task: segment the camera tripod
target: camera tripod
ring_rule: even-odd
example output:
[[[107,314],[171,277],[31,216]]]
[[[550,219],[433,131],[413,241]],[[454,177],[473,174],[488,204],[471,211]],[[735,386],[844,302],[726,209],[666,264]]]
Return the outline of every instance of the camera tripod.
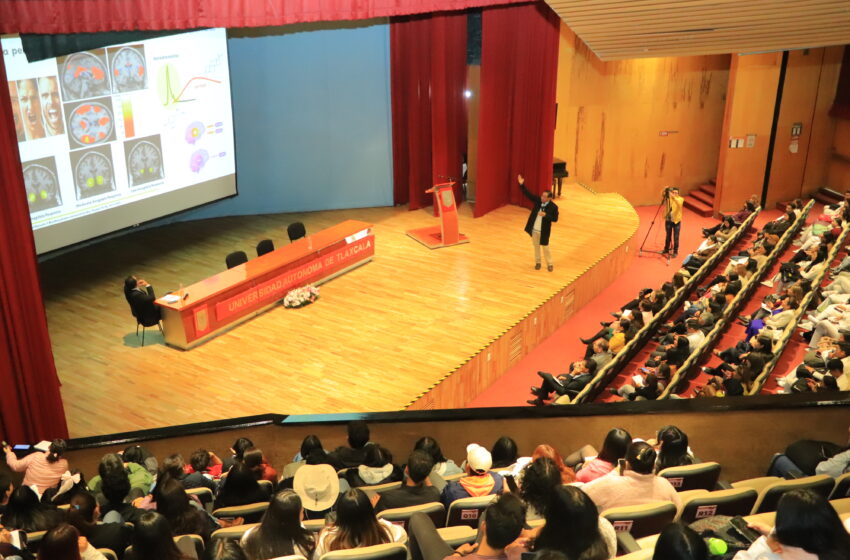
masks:
[[[649,227],[646,235],[639,249],[638,256],[642,256],[643,252],[659,254],[666,258],[666,265],[669,266],[671,258],[671,254],[665,251],[649,250],[643,249],[654,226],[658,216],[662,208],[667,206],[669,194],[669,189],[665,189],[662,200],[658,207]]]

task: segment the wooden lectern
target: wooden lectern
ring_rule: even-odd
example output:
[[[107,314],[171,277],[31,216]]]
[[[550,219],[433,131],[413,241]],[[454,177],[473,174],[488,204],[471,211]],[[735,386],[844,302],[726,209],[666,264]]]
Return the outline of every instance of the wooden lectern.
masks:
[[[453,189],[454,181],[435,185],[426,191],[434,195],[439,212],[440,225],[408,230],[407,234],[427,247],[433,249],[455,245],[469,242],[468,236],[459,233],[457,208],[454,200]]]

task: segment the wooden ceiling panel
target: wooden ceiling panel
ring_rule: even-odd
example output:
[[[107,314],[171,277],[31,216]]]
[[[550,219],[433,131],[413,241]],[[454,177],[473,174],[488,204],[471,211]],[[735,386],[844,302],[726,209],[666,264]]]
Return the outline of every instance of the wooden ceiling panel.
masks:
[[[846,44],[850,43],[850,1],[845,0],[678,0],[546,0],[551,7],[601,60],[649,57],[758,52]]]

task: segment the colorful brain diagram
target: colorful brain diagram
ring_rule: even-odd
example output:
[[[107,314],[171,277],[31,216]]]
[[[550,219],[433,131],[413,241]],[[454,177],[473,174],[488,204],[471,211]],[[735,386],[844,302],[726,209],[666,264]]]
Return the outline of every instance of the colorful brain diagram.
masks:
[[[109,49],[109,53],[114,93],[129,92],[146,88],[147,73],[143,46],[137,45]]]
[[[77,199],[80,200],[115,190],[114,174],[110,146],[105,146],[74,152],[71,157],[74,174],[74,178]]]
[[[115,121],[110,98],[101,98],[101,99],[69,104],[65,104],[65,112],[67,120],[67,129],[72,150],[73,149],[101,144],[115,139]]]
[[[111,94],[111,87],[104,49],[99,49],[94,51],[89,51],[72,54],[57,60],[64,101],[71,101]]]
[[[59,206],[62,202],[56,170],[55,160],[53,156],[46,158],[23,163],[23,175],[30,214]]]
[[[160,137],[156,135],[140,139],[125,142],[124,147],[129,184],[134,187],[159,180],[164,178],[164,173]]]

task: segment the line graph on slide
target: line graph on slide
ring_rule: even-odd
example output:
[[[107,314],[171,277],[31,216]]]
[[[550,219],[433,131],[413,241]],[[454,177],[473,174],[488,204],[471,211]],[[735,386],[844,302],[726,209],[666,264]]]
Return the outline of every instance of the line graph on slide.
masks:
[[[170,108],[174,107],[179,103],[186,103],[196,100],[193,98],[189,99],[183,98],[191,84],[195,83],[210,83],[221,84],[221,81],[204,76],[194,76],[187,81],[181,87],[181,81],[176,67],[172,63],[167,63],[158,71],[157,88],[160,100],[163,107]]]

